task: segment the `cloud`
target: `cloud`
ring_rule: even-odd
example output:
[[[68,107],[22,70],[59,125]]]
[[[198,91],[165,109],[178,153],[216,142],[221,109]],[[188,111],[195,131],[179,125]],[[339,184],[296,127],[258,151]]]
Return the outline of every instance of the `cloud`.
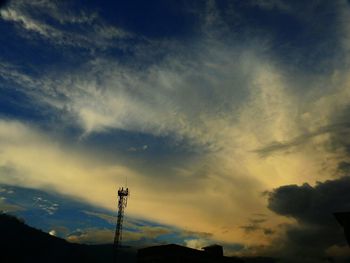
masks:
[[[347,116],[350,99],[350,82],[348,66],[340,61],[336,63],[330,57],[316,56],[317,65],[328,65],[327,71],[313,71],[298,60],[304,53],[288,44],[291,54],[296,54],[295,61],[290,61],[285,53],[277,52],[280,42],[258,36],[249,37],[247,41],[240,37],[241,27],[230,37],[229,26],[214,1],[209,1],[203,14],[203,32],[189,41],[150,41],[145,45],[132,46],[132,59],[121,60],[96,53],[73,69],[55,67],[36,77],[12,63],[1,63],[0,70],[4,92],[16,85],[16,90],[27,95],[33,105],[49,108],[62,117],[55,125],[41,131],[33,124],[11,120],[0,120],[1,167],[1,180],[14,184],[55,190],[115,210],[115,187],[123,184],[126,173],[131,182],[133,195],[126,212],[196,232],[212,233],[212,238],[224,242],[244,242],[249,247],[269,246],[275,235],[286,233],[298,240],[301,230],[305,230],[305,240],[312,234],[323,233],[319,225],[309,222],[313,227],[300,226],[292,228],[275,227],[297,219],[304,222],[309,216],[297,218],[298,208],[292,204],[286,212],[282,196],[269,203],[274,212],[290,213],[288,218],[280,217],[268,210],[262,192],[283,185],[309,183],[303,186],[280,191],[302,192],[307,198],[314,193],[313,183],[332,178],[347,161]],[[5,20],[16,25],[27,34],[37,33],[42,38],[48,38],[68,46],[85,43],[91,48],[108,46],[111,39],[126,38],[117,27],[100,22],[98,14],[81,12],[75,19],[69,11],[66,16],[56,13],[56,6],[46,13],[60,25],[53,26],[35,18],[23,6],[8,6],[5,12]],[[164,141],[180,152],[177,162],[156,158],[150,153],[149,160],[140,162],[136,159],[124,157],[117,146],[113,151],[112,157],[91,147],[82,150],[78,147],[96,134],[103,136],[117,131],[148,136]],[[313,16],[315,9],[305,8],[306,23],[291,6],[288,11],[292,21],[299,21],[302,28],[314,28]],[[57,127],[64,126],[82,131],[79,140],[57,136]],[[98,232],[72,235],[72,239],[91,240],[94,234],[99,241],[109,238],[112,232],[105,230]],[[78,32],[65,32],[60,26],[73,23],[75,27],[88,26],[98,38],[86,38],[84,29]],[[262,224],[262,219],[249,220],[252,213],[263,213],[270,219]],[[278,1],[265,1],[261,8],[274,9]],[[174,140],[190,150],[191,154],[183,155]],[[339,26],[343,38],[344,25],[326,19],[334,27]],[[295,204],[305,205],[304,198],[296,198]],[[151,232],[145,229],[151,235],[158,235],[160,229]],[[139,238],[139,234],[129,233],[130,237]],[[131,146],[138,150],[147,150],[140,146]],[[257,229],[246,234],[246,229]],[[314,30],[305,32],[327,32]],[[218,25],[224,25],[221,32]],[[339,49],[340,55],[345,47]]]
[[[85,214],[95,216],[100,218],[106,221],[112,225],[115,225],[117,221],[117,218],[114,216],[109,215],[107,214],[94,212],[88,211],[83,211]]]
[[[15,193],[15,191],[11,189],[8,189],[4,187],[0,187],[0,193],[11,194]],[[8,172],[12,172],[11,171],[6,169],[6,167],[0,167],[1,170],[4,170]]]
[[[46,200],[40,197],[34,197],[33,200],[34,201],[32,205],[33,209],[38,208],[42,210],[43,210],[49,214],[47,215],[52,215],[56,213],[56,212],[59,208],[59,205],[48,200]]]
[[[35,188],[56,189],[60,192],[75,196],[74,192],[80,192],[79,187],[92,187],[87,192],[92,191],[96,184],[90,182],[102,183],[100,194],[95,191],[96,195],[91,195],[90,202],[99,195],[101,197],[92,202],[101,204],[104,195],[102,192],[110,191],[110,197],[114,196],[114,186],[118,180],[118,174],[122,175],[123,181],[125,174],[131,175],[127,168],[113,166],[105,167],[96,160],[94,161],[87,156],[84,157],[79,151],[72,151],[61,144],[50,142],[50,139],[45,135],[34,129],[18,122],[6,121],[1,120],[0,123],[0,142],[2,150],[0,154],[2,160],[0,166],[5,168],[1,169],[1,181],[7,183],[18,185],[26,185]],[[46,201],[41,200],[37,204],[50,211],[57,209],[56,205]],[[82,180],[86,180],[90,183],[81,184]],[[110,187],[106,186],[110,183]],[[102,206],[106,206],[107,202]],[[113,179],[112,173],[115,177]],[[41,165],[36,164],[41,163]]]
[[[91,244],[102,244],[111,243],[111,242],[114,238],[114,233],[112,230],[108,229],[99,229],[92,228],[81,231],[82,230],[77,231],[68,235],[66,239],[70,242],[76,243]]]
[[[47,25],[34,20],[27,16],[16,11],[17,10],[8,9],[5,9],[1,10],[1,18],[7,21],[12,21],[20,24],[24,29],[38,33],[43,36],[49,38],[54,38],[61,37],[61,36],[60,32]]]
[[[73,11],[73,10],[69,4],[62,2],[58,2],[38,0],[35,0],[28,3],[25,1],[18,1],[12,6],[19,8],[33,7],[42,11],[44,10],[46,12],[57,21],[62,24],[86,24],[90,25],[97,21],[96,20],[100,19],[98,13],[94,12],[87,12],[82,9],[77,12]]]
[[[0,196],[0,211],[2,211],[4,213],[9,213],[24,210],[24,208],[16,204],[14,204],[7,202],[6,198]]]
[[[50,232],[49,230],[49,234],[52,236],[56,236],[57,234],[55,230],[51,230]]]
[[[148,145],[144,145],[140,147],[132,147],[128,148],[128,151],[132,152],[136,152],[145,151],[148,149]]]
[[[264,227],[264,225],[267,221],[267,217],[266,219],[265,216],[257,215],[258,216],[257,218],[253,218],[248,221],[248,224],[240,226],[239,228],[244,230],[245,234],[251,234],[255,232],[260,231],[265,235],[272,235],[276,232],[270,228],[266,227]]]
[[[123,231],[123,241],[127,244],[131,242],[135,242],[139,246],[143,244],[147,244],[148,245],[157,243],[161,243],[161,241],[157,240],[160,236],[169,234],[174,233],[171,229],[165,227],[157,226],[140,226],[132,231],[125,229]],[[110,229],[88,228],[89,229],[79,230],[67,235],[67,240],[71,242],[79,243],[92,244],[102,244],[111,243],[114,238],[114,230]]]
[[[122,165],[118,165],[114,162],[110,163],[98,158],[91,152],[93,159],[87,152],[83,153],[66,145],[58,140],[53,141],[38,130],[18,122],[8,121],[0,121],[1,167],[7,167],[2,169],[0,179],[2,183],[43,189],[50,191],[62,193],[98,205],[105,207],[113,211],[115,210],[116,187],[123,184],[126,174],[132,186],[132,199],[127,211],[128,215],[133,216],[139,215],[143,217],[196,231],[195,224],[198,212],[192,209],[192,205],[183,205],[184,197],[180,195],[187,192],[182,183],[173,181],[177,177],[168,177],[156,180],[150,180],[147,173],[142,175]],[[38,198],[34,201],[36,206],[50,213],[54,213],[59,207],[47,201]],[[150,236],[154,236],[161,231],[166,234],[165,229],[149,229],[143,228],[139,230]],[[192,188],[191,200],[186,201],[201,206],[206,204],[196,198],[196,194]],[[188,215],[188,220],[182,225],[177,223],[184,213]],[[164,202],[172,203],[171,209],[164,210]],[[173,197],[174,193],[179,196],[178,202],[174,202]],[[194,184],[190,182],[188,187]],[[203,191],[199,189],[195,191]],[[198,229],[206,229],[202,227]]]
[[[275,142],[267,146],[257,150],[255,151],[258,153],[262,156],[265,156],[273,153],[279,151],[287,151],[294,147],[296,147],[304,144],[311,140],[315,137],[321,135],[329,133],[335,133],[344,132],[349,133],[350,123],[341,123],[337,124],[329,125],[325,127],[321,127],[317,130],[309,133],[298,136],[290,141],[288,142],[283,143],[279,142]]]
[[[174,232],[170,229],[165,227],[157,226],[142,226],[140,227],[139,228],[140,234],[145,237],[154,239],[155,238],[160,237],[158,236],[169,234]],[[128,234],[131,235],[131,233]]]
[[[350,170],[350,163],[343,161],[339,163],[338,166],[338,170],[343,173],[345,174],[349,174]]]
[[[280,215],[291,216],[301,221],[314,224],[333,221],[333,217],[332,213],[338,211],[350,210],[350,203],[349,205],[350,196],[347,191],[348,187],[350,184],[350,177],[345,176],[338,179],[321,182],[317,184],[313,187],[308,184],[305,184],[301,186],[294,185],[282,186],[276,189],[270,194],[269,201],[269,208]]]
[[[332,246],[326,250],[326,254],[331,257],[339,258],[345,261],[344,262],[350,258],[350,253],[348,245],[343,246],[335,245],[333,246]]]
[[[161,244],[165,242],[169,242],[169,237],[173,242],[182,243],[187,243],[188,240],[193,240],[197,239],[206,240],[207,243],[213,243],[213,234],[205,232],[198,232],[177,228],[173,226],[157,225],[153,223],[127,216],[123,224],[123,241],[127,244],[141,246],[155,244]],[[82,243],[86,242],[90,243],[95,242],[101,243],[106,242],[110,242],[109,238],[113,234],[114,236],[114,227],[116,223],[116,217],[108,214],[85,211],[83,212],[89,215],[96,216],[108,222],[112,226],[110,230],[98,228],[80,230],[66,235],[71,240]],[[95,239],[95,237],[99,237],[101,235],[106,237],[104,241],[100,238]]]
[[[196,249],[201,249],[206,246],[210,245],[210,241],[209,241],[205,239],[188,239],[190,240],[185,240],[185,245],[188,247]]]
[[[288,185],[279,187],[270,193],[268,207],[277,214],[295,219],[297,224],[286,225],[286,234],[282,240],[278,241],[283,244],[281,250],[284,257],[298,259],[298,262],[309,262],[306,260],[320,260],[327,255],[331,254],[336,257],[336,252],[337,248],[345,246],[346,244],[345,238],[341,227],[334,218],[333,213],[340,211],[349,211],[350,196],[348,190],[350,183],[350,176],[345,176],[338,179],[328,180],[324,182],[320,182],[313,186],[306,184],[300,186],[296,185]]]
[[[251,225],[247,225],[239,227],[241,228],[247,233],[254,232],[261,229],[260,228],[260,227],[256,225],[252,224]]]
[[[89,62],[83,68],[70,72],[56,72],[35,80],[25,73],[10,75],[13,70],[8,69],[7,77],[23,86],[22,90],[34,98],[37,103],[50,106],[69,115],[76,125],[83,128],[86,140],[90,134],[112,132],[116,129],[168,137],[175,140],[185,140],[190,148],[207,154],[199,154],[197,161],[167,169],[167,176],[161,177],[159,171],[137,176],[141,185],[133,190],[139,196],[132,211],[172,224],[182,224],[181,227],[196,228],[192,231],[218,232],[214,225],[225,226],[234,229],[245,223],[244,217],[253,210],[265,212],[260,192],[282,183],[306,179],[294,177],[305,164],[315,163],[324,158],[323,152],[313,155],[302,152],[284,162],[279,159],[270,159],[264,162],[251,151],[270,140],[288,139],[299,131],[298,124],[289,120],[295,118],[296,110],[292,107],[297,99],[283,77],[284,72],[273,65],[273,59],[260,54],[254,47],[227,46],[217,42],[203,42],[193,54],[184,53],[184,58],[174,51],[164,60],[142,71],[131,65],[114,62],[108,59],[97,59]],[[14,166],[23,167],[21,158],[27,146],[30,153],[34,147],[51,167],[45,166],[57,175],[47,175],[44,169],[26,166],[21,172],[32,175],[22,179],[22,183],[31,184],[42,187],[46,184],[66,192],[100,203],[112,209],[113,190],[103,191],[110,188],[114,181],[103,174],[112,174],[109,168],[96,164],[98,168],[90,170],[90,160],[66,153],[71,150],[54,146],[45,146],[48,140],[39,140],[40,135],[36,135],[34,144],[25,143],[19,157],[10,156]],[[237,234],[215,235],[226,240],[239,240],[246,235],[242,232]],[[160,212],[164,201],[172,203],[172,211]],[[319,177],[317,167],[309,166],[310,176]],[[189,219],[182,223],[179,214],[187,214]],[[87,197],[89,192],[96,192],[95,196]],[[133,168],[128,168],[124,173],[132,173]],[[27,88],[36,86],[42,87],[36,90]],[[99,187],[100,195],[93,189]],[[258,239],[251,236],[251,243]],[[236,211],[240,211],[240,216],[236,217]],[[290,165],[286,176],[285,168]],[[203,218],[198,224],[197,218]],[[30,129],[22,128],[30,133]],[[37,148],[36,143],[43,146]],[[123,174],[123,170],[115,174]]]
[[[286,1],[276,0],[263,0],[261,1],[257,0],[253,0],[251,1],[247,1],[253,6],[257,6],[263,9],[265,9],[270,10],[275,8],[286,11],[290,11],[290,7]]]
[[[189,237],[194,236],[202,238],[204,238],[208,239],[212,237],[213,235],[212,233],[204,232],[198,232],[192,231],[186,230],[188,231],[182,231],[181,235],[184,237]]]
[[[15,24],[20,30],[20,35],[26,38],[33,39],[40,37],[51,42],[51,44],[72,47],[78,47],[87,49],[91,51],[98,49],[104,49],[108,47],[122,47],[122,45],[115,45],[112,40],[131,38],[132,34],[115,26],[105,23],[97,13],[88,14],[83,9],[79,14],[74,13],[67,3],[48,1],[33,1],[29,2],[28,1],[11,1],[8,6],[0,10],[0,17],[5,21]],[[50,17],[55,23],[50,23],[42,17]],[[71,30],[66,29],[67,24],[71,25]]]

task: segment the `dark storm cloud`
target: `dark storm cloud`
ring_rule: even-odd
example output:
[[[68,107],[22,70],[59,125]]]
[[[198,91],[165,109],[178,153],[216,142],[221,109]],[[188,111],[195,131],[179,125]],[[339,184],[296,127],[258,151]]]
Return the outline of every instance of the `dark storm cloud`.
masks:
[[[276,152],[280,152],[284,151],[286,152],[292,149],[297,146],[300,146],[307,143],[312,139],[317,136],[329,133],[333,134],[342,133],[349,133],[350,123],[346,122],[324,126],[315,131],[311,132],[305,133],[294,138],[289,141],[283,142],[274,142],[270,144],[254,151],[263,157],[267,156]]]
[[[345,176],[338,179],[317,183],[314,187],[307,184],[299,185],[286,185],[273,190],[269,195],[268,204],[269,209],[280,215],[296,219],[299,225],[288,225],[286,231],[286,240],[284,240],[284,249],[283,254],[298,255],[303,258],[316,258],[325,256],[325,251],[332,246],[344,246],[346,243],[343,231],[333,216],[333,212],[344,211],[350,211],[350,176]]]
[[[324,182],[319,182],[313,187],[308,184],[305,184],[301,186],[293,185],[282,186],[274,190],[269,197],[269,209],[281,215],[292,217],[303,223],[318,224],[323,224],[335,221],[331,213],[338,211],[350,210],[350,176],[345,176],[338,179],[332,180],[328,180]]]

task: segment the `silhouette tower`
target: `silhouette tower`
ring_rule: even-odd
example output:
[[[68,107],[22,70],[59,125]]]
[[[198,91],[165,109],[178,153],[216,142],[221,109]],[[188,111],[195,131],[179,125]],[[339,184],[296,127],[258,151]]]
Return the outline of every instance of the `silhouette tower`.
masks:
[[[124,209],[126,208],[127,204],[127,200],[129,195],[129,191],[128,188],[123,189],[123,187],[118,189],[118,209],[117,222],[115,231],[114,244],[114,262],[118,261],[117,260],[118,249],[121,243],[122,239],[122,226],[124,214]]]

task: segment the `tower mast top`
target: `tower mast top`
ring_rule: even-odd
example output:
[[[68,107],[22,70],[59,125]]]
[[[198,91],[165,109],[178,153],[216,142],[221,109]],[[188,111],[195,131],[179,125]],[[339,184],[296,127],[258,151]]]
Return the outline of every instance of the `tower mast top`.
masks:
[[[114,243],[114,263],[115,261],[116,263],[117,259],[118,250],[121,244],[122,238],[122,227],[124,215],[124,211],[127,205],[127,201],[129,194],[129,190],[130,189],[122,187],[117,190],[118,197],[118,211],[116,228],[115,232]]]

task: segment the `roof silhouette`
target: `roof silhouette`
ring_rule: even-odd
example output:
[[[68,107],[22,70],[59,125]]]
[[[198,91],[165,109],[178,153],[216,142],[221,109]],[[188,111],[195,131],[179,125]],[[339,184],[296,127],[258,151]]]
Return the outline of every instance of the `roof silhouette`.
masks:
[[[344,229],[344,233],[349,246],[350,246],[350,212],[336,212],[333,214],[339,223]]]
[[[199,250],[175,244],[169,244],[163,245],[149,247],[138,250],[138,263],[185,263],[189,262],[194,263],[222,263],[247,263],[254,262],[267,263],[271,263],[276,262],[276,259],[263,257],[242,258],[234,257],[226,257],[221,254],[211,253],[206,252],[208,251]],[[218,249],[223,247],[215,244],[210,246],[204,247],[210,250],[211,248]]]

